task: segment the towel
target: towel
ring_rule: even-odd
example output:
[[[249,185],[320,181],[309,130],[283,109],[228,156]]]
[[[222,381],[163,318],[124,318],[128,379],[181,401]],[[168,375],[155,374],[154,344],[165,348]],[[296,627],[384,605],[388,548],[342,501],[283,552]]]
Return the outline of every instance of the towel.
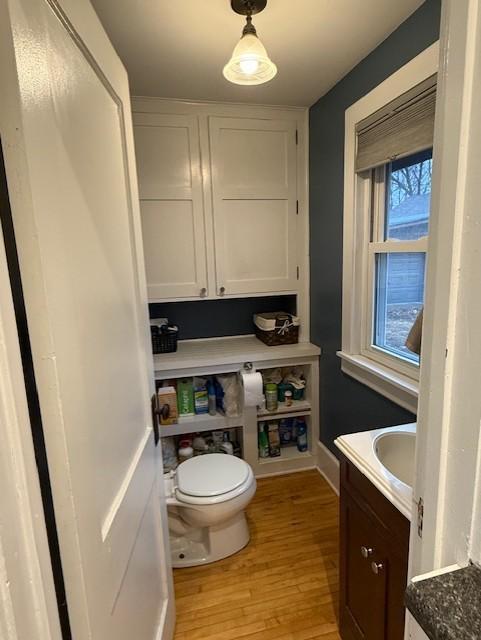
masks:
[[[423,313],[423,306],[419,312],[410,330],[406,340],[405,345],[409,350],[419,355],[421,351],[422,335]]]

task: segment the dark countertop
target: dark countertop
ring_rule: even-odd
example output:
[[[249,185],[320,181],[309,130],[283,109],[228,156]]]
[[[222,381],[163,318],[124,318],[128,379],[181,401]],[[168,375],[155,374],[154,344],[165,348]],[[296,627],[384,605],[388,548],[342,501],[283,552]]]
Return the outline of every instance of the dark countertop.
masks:
[[[481,569],[472,565],[467,567],[410,584],[406,592],[406,606],[428,637],[432,640],[481,640]]]

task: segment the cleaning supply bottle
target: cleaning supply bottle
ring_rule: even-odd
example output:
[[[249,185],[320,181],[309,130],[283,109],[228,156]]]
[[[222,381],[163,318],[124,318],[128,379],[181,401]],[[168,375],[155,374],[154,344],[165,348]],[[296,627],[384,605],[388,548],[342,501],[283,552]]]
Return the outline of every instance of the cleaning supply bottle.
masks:
[[[215,416],[217,414],[215,385],[211,377],[207,382],[208,400],[208,411],[211,416]]]
[[[297,422],[297,445],[298,451],[303,452],[307,451],[308,447],[307,426],[304,418],[298,418],[296,422]]]
[[[265,431],[265,422],[259,422],[258,427],[258,440],[259,458],[269,458],[269,448],[268,439],[267,435]]]

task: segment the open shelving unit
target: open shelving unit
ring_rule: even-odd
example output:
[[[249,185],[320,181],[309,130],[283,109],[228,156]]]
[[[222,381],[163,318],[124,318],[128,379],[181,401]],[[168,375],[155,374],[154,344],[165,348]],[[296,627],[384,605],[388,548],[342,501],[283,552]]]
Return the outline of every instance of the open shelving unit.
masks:
[[[317,463],[317,444],[319,437],[319,347],[306,342],[293,345],[268,347],[253,336],[233,337],[186,341],[180,341],[177,353],[154,355],[155,378],[159,382],[183,377],[204,376],[242,371],[245,362],[251,362],[257,371],[298,366],[302,367],[306,383],[305,397],[301,400],[294,400],[289,408],[281,401],[274,413],[252,407],[244,407],[242,414],[236,417],[227,417],[221,414],[213,416],[206,414],[182,417],[177,424],[161,426],[161,437],[168,437],[207,431],[236,429],[242,446],[243,457],[251,466],[256,477],[280,474],[315,467]],[[304,417],[308,427],[308,451],[300,452],[295,444],[282,446],[280,457],[258,458],[258,422]]]

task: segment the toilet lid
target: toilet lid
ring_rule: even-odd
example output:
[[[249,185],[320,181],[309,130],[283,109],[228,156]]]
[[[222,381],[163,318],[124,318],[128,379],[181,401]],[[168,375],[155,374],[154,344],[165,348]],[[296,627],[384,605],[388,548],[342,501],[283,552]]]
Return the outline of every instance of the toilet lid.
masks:
[[[245,461],[228,454],[207,454],[191,458],[181,463],[177,469],[177,487],[183,494],[199,497],[208,497],[221,495],[234,490],[247,480],[249,473],[249,467]]]

